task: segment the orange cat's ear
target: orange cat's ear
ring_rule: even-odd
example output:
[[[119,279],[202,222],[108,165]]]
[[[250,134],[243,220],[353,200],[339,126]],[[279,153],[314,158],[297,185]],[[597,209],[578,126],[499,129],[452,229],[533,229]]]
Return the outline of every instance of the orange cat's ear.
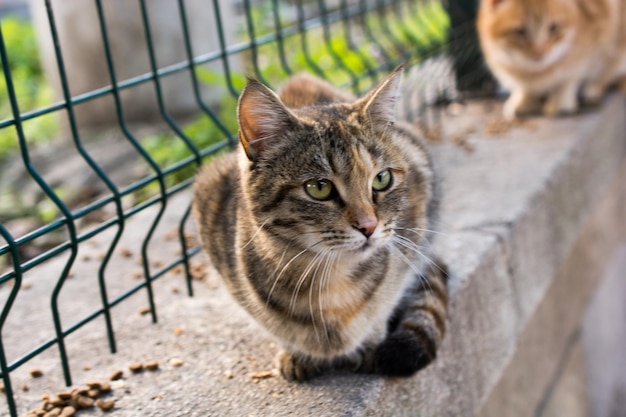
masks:
[[[491,8],[493,8],[508,0],[482,0],[483,2],[484,3]]]
[[[276,139],[286,130],[291,128],[297,123],[297,119],[285,106],[277,95],[266,86],[255,80],[249,79],[247,84],[240,96],[237,111],[239,126],[239,138],[249,159],[253,161]]]
[[[360,111],[374,123],[387,123],[396,121],[396,106],[400,93],[399,89],[404,66],[400,65],[384,80],[379,84],[369,93],[357,102],[355,106],[361,106]]]

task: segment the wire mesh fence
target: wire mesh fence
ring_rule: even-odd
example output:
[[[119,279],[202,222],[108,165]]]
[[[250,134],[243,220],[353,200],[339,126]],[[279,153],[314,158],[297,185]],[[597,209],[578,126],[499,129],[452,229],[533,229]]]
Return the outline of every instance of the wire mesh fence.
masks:
[[[44,0],[32,12],[46,65],[40,69],[54,85],[33,84],[33,77],[24,79],[20,65],[25,47],[12,41],[13,22],[0,20],[0,86],[0,280],[0,370],[9,414],[18,415],[11,373],[54,346],[58,353],[65,384],[72,385],[71,361],[65,346],[66,338],[97,318],[102,320],[111,353],[116,351],[115,324],[110,311],[136,293],[145,293],[153,322],[157,322],[157,308],[152,289],[154,281],[177,268],[184,272],[188,294],[193,295],[191,259],[200,249],[189,235],[189,208],[184,209],[173,234],[180,250],[169,261],[155,263],[151,250],[156,232],[173,197],[188,192],[197,167],[217,153],[235,146],[235,102],[248,74],[274,87],[294,72],[310,71],[358,94],[369,87],[401,62],[415,65],[414,86],[402,104],[408,118],[424,118],[426,109],[461,97],[457,87],[483,89],[489,82],[472,39],[474,2],[460,1],[443,4],[434,0],[253,0],[199,2],[194,0],[117,2],[113,5],[102,0],[73,2]],[[62,313],[59,301],[86,244],[104,234],[109,242],[96,261],[91,279],[99,294],[98,307],[90,303],[91,312],[69,319]],[[140,281],[112,292],[113,258],[124,255],[130,221],[150,209],[152,213],[137,249]],[[26,281],[46,281],[51,287],[39,310],[50,318],[50,333],[37,331],[42,322],[19,316],[14,306],[24,295]],[[28,327],[34,343],[26,349],[12,347],[11,331]],[[92,23],[69,32],[70,10]],[[67,184],[80,177],[89,177],[91,186],[70,193]],[[56,273],[41,274],[39,267],[53,261],[61,263]],[[107,160],[100,153],[104,147],[121,149]],[[127,71],[133,60],[142,60],[145,65],[142,70]],[[56,90],[55,98],[31,100],[49,90]],[[116,137],[110,145],[93,139],[103,135]],[[95,82],[84,84],[82,80],[93,74]],[[75,160],[80,161],[81,169],[73,169]],[[454,58],[437,58],[451,52]],[[130,174],[118,175],[124,166]],[[66,158],[52,150],[61,148]],[[125,46],[131,53],[119,54]]]

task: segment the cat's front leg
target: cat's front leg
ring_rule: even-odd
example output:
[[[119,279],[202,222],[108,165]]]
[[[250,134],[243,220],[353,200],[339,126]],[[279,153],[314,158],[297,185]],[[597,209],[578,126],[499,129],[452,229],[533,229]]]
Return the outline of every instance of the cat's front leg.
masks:
[[[570,81],[557,88],[549,94],[543,108],[544,115],[552,117],[562,115],[566,115],[574,113],[578,110],[578,91],[580,84],[578,81]]]
[[[594,106],[600,104],[605,93],[608,88],[608,85],[601,81],[595,82],[589,82],[583,87],[582,96],[585,104]]]
[[[513,89],[509,97],[504,104],[503,113],[504,117],[508,120],[512,120],[519,116],[530,115],[528,114],[536,113],[540,108],[540,99],[529,93],[523,89],[517,89]]]
[[[297,352],[282,351],[276,356],[277,366],[283,378],[289,381],[305,381],[310,379],[323,372],[329,365],[324,361],[312,358],[310,356]]]
[[[409,376],[430,364],[436,357],[445,333],[447,312],[447,270],[444,264],[438,261],[429,265],[429,269],[422,275],[415,277],[418,281],[417,285],[409,291],[399,308],[395,316],[390,323],[390,332],[384,341],[378,345],[374,354],[374,368],[376,373],[391,376]]]

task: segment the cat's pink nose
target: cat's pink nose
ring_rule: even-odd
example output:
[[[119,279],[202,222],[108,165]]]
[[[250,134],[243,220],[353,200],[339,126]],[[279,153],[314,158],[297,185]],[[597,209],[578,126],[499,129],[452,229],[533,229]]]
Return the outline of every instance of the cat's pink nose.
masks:
[[[355,214],[355,220],[354,227],[358,230],[365,236],[368,238],[373,234],[378,224],[378,221],[376,217],[373,213],[371,214],[364,211],[357,210]]]

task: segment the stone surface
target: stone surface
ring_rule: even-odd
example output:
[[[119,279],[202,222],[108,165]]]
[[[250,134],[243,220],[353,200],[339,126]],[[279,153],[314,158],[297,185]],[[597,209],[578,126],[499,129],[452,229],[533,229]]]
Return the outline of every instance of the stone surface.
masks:
[[[586,355],[590,404],[593,417],[614,417],[626,415],[626,361],[624,350],[626,344],[626,272],[626,244],[620,247],[609,264],[606,276],[591,303],[583,321],[582,332],[582,342]],[[626,204],[626,200],[622,200],[622,204]]]
[[[253,372],[273,370],[272,359],[277,350],[270,337],[258,329],[232,301],[211,270],[206,283],[194,282],[195,297],[186,298],[184,276],[169,273],[153,283],[159,322],[151,325],[150,315],[139,315],[138,309],[148,304],[144,289],[111,310],[118,352],[110,356],[102,318],[73,333],[66,341],[75,384],[106,378],[112,372],[138,361],[158,360],[162,365],[158,371],[126,375],[112,390],[116,405],[112,415],[137,416],[286,415],[337,416],[477,416],[481,410],[500,410],[492,399],[515,367],[518,355],[535,354],[531,341],[551,336],[549,332],[563,322],[563,329],[554,339],[558,361],[564,335],[580,318],[598,280],[595,275],[573,290],[571,317],[568,301],[568,271],[593,273],[614,242],[625,238],[617,226],[604,233],[624,208],[610,190],[626,178],[621,170],[626,152],[626,104],[621,97],[611,97],[597,113],[553,120],[537,119],[496,135],[484,134],[483,129],[500,109],[489,102],[466,106],[461,114],[443,118],[444,138],[462,132],[475,150],[471,152],[446,140],[433,144],[435,157],[442,173],[441,233],[432,245],[449,265],[451,296],[449,330],[437,362],[410,379],[388,379],[372,376],[338,374],[324,376],[304,384],[287,383],[276,377],[255,379],[248,376]],[[24,279],[33,283],[29,289],[21,291],[2,334],[11,361],[52,335],[49,295],[67,258],[58,258],[28,272]],[[99,260],[115,233],[115,227],[82,245],[73,267],[74,277],[64,283],[59,299],[63,324],[68,326],[102,304],[97,282]],[[137,283],[133,275],[140,267],[136,261],[145,232],[156,218],[155,210],[141,212],[127,221],[120,245],[133,252],[130,258],[117,252],[104,272],[108,297],[112,299]],[[41,393],[64,391],[56,348],[51,348],[11,374],[15,388],[26,382],[31,389],[27,392],[16,391],[21,412],[39,405]],[[160,225],[146,249],[151,269],[172,261],[177,245],[163,236],[176,226],[188,203],[188,193],[169,200]],[[534,410],[547,385],[540,380],[526,403],[527,410]],[[503,393],[511,404],[524,403],[526,394],[513,387]],[[42,370],[45,377],[32,381],[26,372],[34,366]],[[542,371],[544,362],[528,362],[527,367]],[[0,288],[0,303],[5,301],[8,287]],[[183,362],[181,367],[167,365],[173,357]],[[548,381],[555,371],[545,368]],[[192,261],[207,261],[202,255]],[[536,371],[527,370],[532,380]]]
[[[579,337],[581,322],[597,286],[604,275],[617,249],[626,236],[626,224],[615,219],[626,218],[626,188],[622,187],[626,175],[626,164],[622,165],[621,173],[605,192],[605,197],[598,201],[593,211],[554,280],[550,285],[537,308],[518,338],[515,352],[498,384],[491,393],[479,415],[486,417],[502,416],[504,409],[515,416],[538,416],[545,407],[546,391],[550,390],[561,369],[566,352]],[[509,395],[514,392],[521,392],[525,395]]]

